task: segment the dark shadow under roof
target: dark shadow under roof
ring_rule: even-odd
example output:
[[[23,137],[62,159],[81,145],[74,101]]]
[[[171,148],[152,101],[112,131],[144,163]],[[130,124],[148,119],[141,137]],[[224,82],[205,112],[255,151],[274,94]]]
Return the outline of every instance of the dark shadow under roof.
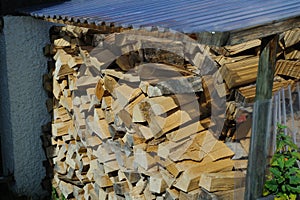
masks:
[[[55,19],[67,23],[80,23],[88,25],[141,29],[141,28],[152,29],[157,29],[163,31],[176,31],[193,35],[202,43],[224,46],[223,45],[235,44],[249,40],[263,37],[297,27],[300,27],[300,0],[210,0],[141,0],[77,0],[49,6],[35,7],[21,10],[22,13],[45,19]]]

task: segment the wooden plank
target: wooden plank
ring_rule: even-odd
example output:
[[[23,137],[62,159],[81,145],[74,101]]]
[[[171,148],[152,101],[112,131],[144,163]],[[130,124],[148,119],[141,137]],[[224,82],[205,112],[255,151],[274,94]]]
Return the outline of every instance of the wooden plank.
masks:
[[[223,47],[227,50],[228,54],[224,54],[228,56],[229,55],[234,55],[242,52],[246,50],[248,50],[255,47],[259,47],[261,43],[260,39],[257,39],[249,41],[243,43],[230,46],[227,46]]]
[[[238,44],[255,39],[257,39],[269,36],[273,34],[278,34],[291,29],[300,27],[300,17],[290,17],[292,18],[277,20],[273,21],[269,23],[263,25],[251,26],[249,28],[245,28],[233,30],[229,32],[215,33],[216,32],[210,33],[205,32],[207,36],[206,37],[201,33],[197,34],[198,38],[197,40],[202,44],[209,44],[218,46],[233,45]]]
[[[279,38],[279,34],[261,39],[262,40],[261,52],[259,62],[259,67],[257,77],[256,100],[257,103],[254,109],[253,123],[256,124],[255,129],[252,129],[252,133],[248,166],[246,187],[245,200],[256,199],[262,196],[265,173],[265,170],[267,162],[268,150],[270,138],[270,134],[268,124],[269,117],[267,113],[271,113],[270,108],[270,103],[265,103],[272,98],[272,91],[274,75],[276,63],[276,58],[277,46]]]

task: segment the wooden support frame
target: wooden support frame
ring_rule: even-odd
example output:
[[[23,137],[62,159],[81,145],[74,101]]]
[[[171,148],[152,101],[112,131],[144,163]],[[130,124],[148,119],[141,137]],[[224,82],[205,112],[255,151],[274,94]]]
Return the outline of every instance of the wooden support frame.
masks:
[[[252,131],[250,150],[247,175],[246,185],[245,200],[251,200],[256,199],[262,196],[265,177],[265,169],[266,171],[268,153],[270,140],[270,124],[268,123],[270,115],[272,99],[272,91],[274,74],[276,63],[276,55],[277,47],[279,39],[279,35],[275,34],[262,39],[261,50],[257,77],[256,88],[256,100],[255,104]]]
[[[217,46],[224,46],[240,44],[254,39],[261,38],[268,38],[270,35],[279,34],[286,31],[300,26],[300,16],[292,17],[292,18],[273,21],[265,24],[251,27],[247,27],[228,31],[217,31],[217,30],[210,32],[200,32],[195,34],[194,36],[199,43],[202,44]]]

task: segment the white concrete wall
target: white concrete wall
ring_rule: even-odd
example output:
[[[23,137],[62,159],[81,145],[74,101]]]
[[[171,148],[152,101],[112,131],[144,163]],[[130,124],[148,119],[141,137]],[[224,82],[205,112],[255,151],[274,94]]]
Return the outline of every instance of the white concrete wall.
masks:
[[[47,60],[43,55],[43,48],[49,41],[49,29],[53,24],[28,17],[6,16],[4,19],[4,30],[0,37],[0,84],[0,92],[1,96],[0,101],[0,129],[2,144],[2,151],[4,163],[4,173],[13,172],[16,182],[13,188],[18,194],[32,196],[34,200],[46,194],[41,187],[41,182],[45,175],[45,169],[42,163],[45,158],[40,137],[41,133],[41,126],[50,120],[50,117],[46,110],[45,103],[47,96],[42,86],[42,75],[47,72]]]

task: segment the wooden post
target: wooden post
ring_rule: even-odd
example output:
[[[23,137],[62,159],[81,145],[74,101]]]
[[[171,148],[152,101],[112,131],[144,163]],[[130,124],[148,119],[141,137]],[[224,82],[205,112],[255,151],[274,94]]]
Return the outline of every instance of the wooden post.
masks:
[[[245,200],[253,200],[258,198],[262,196],[265,177],[265,171],[267,163],[267,159],[269,151],[270,137],[270,125],[271,117],[272,91],[274,74],[276,62],[276,54],[279,37],[277,33],[276,35],[269,36],[262,39],[261,50],[259,62],[258,72],[256,86],[256,100],[253,113],[254,113],[253,120],[251,141],[248,166],[246,185]]]

